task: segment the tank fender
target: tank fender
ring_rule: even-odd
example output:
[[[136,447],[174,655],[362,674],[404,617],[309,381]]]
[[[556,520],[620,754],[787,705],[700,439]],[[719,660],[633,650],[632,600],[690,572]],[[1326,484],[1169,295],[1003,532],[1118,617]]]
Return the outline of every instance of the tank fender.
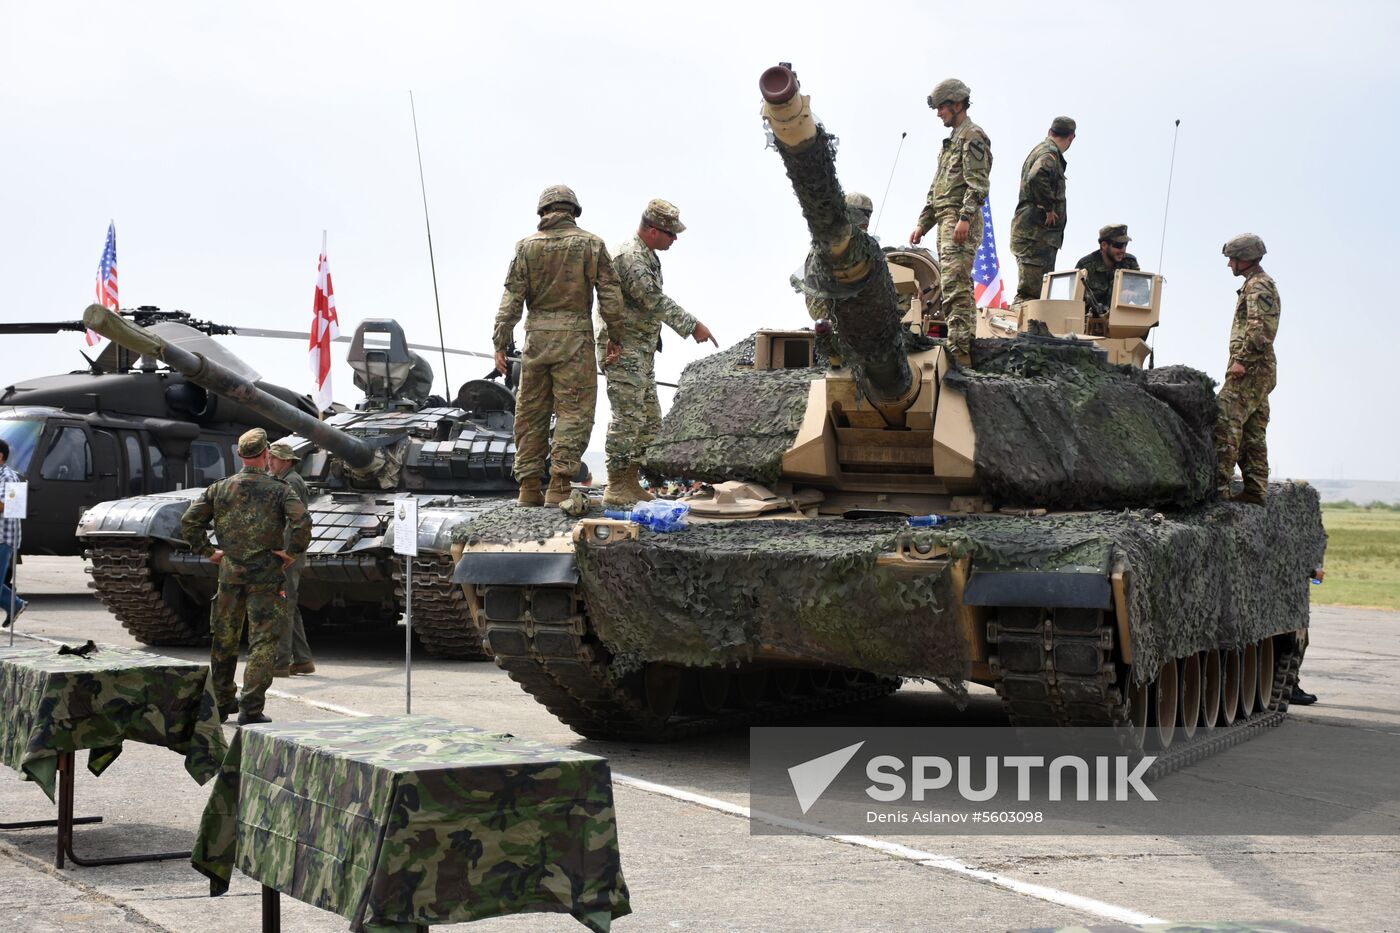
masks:
[[[450,554],[452,550],[452,532],[455,527],[511,500],[459,499],[445,500],[439,496],[431,505],[420,498],[417,552],[421,555],[434,554]],[[390,549],[393,545],[393,525],[391,521],[386,532],[383,546]]]
[[[115,500],[99,503],[86,511],[80,519],[75,534],[80,538],[95,536],[123,536],[155,538],[171,542],[183,542],[180,520],[186,510],[203,490],[197,488]]]
[[[467,551],[457,564],[452,579],[453,583],[479,585],[577,585],[580,580],[573,553],[543,552],[506,552],[484,553]]]
[[[1114,606],[1111,580],[1101,572],[1068,571],[978,571],[974,568],[962,595],[965,605],[1064,608],[1110,609]]]

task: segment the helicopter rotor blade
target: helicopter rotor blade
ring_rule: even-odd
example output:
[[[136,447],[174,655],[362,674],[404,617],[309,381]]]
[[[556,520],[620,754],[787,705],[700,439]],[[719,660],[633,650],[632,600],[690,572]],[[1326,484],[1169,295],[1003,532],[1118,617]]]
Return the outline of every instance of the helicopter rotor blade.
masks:
[[[5,323],[0,325],[0,334],[48,334],[69,331],[84,331],[85,327],[82,321],[61,321],[53,322]]]
[[[309,334],[305,332],[254,328],[237,327],[235,333],[240,336],[266,337],[309,341]],[[441,352],[445,349],[445,353],[488,359],[495,359],[493,354],[474,351],[461,350],[452,348],[442,348],[436,345],[427,345],[412,343],[406,345],[411,349]],[[351,337],[343,335],[335,338],[333,342],[342,343],[350,343]]]

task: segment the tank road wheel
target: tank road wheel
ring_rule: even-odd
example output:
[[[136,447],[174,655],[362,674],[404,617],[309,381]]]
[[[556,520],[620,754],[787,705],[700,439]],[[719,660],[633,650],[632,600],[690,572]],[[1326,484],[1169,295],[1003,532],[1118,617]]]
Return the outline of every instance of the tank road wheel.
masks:
[[[1221,652],[1223,670],[1220,720],[1222,725],[1231,725],[1239,715],[1241,684],[1241,653],[1237,650],[1227,649]]]
[[[1134,747],[1139,748],[1145,747],[1147,735],[1151,700],[1151,685],[1147,682],[1137,683],[1133,682],[1133,671],[1129,670],[1126,685],[1128,704],[1129,723]]]
[[[647,666],[643,675],[644,702],[648,713],[663,721],[671,716],[678,704],[682,688],[682,669],[677,666],[658,662],[651,662]]]
[[[829,692],[838,686],[838,672],[825,668],[814,668],[807,671],[808,692],[820,695]]]
[[[715,715],[723,709],[730,692],[731,672],[720,668],[704,668],[685,671],[683,682],[683,705],[687,710],[704,715]]]
[[[1275,654],[1273,637],[1265,637],[1260,641],[1257,652],[1258,680],[1258,688],[1257,705],[1261,712],[1276,708],[1276,698],[1274,694],[1275,668]]]
[[[1171,745],[1175,735],[1179,700],[1179,673],[1177,661],[1173,659],[1163,664],[1153,685],[1150,722],[1152,738],[1157,748],[1166,749]]]
[[[742,709],[753,709],[760,704],[768,686],[768,671],[763,669],[740,671],[731,680],[730,704]]]
[[[802,689],[802,670],[794,667],[781,667],[773,670],[769,679],[774,697],[780,702],[787,702],[799,695]]]
[[[1194,737],[1201,714],[1202,681],[1199,655],[1194,653],[1179,662],[1180,673],[1179,696],[1179,720],[1184,738],[1189,739]]]
[[[1220,714],[1222,686],[1222,677],[1221,656],[1217,648],[1199,654],[1202,674],[1202,726],[1207,730],[1214,729]]]
[[[1258,688],[1258,654],[1256,645],[1250,644],[1243,649],[1241,657],[1240,708],[1239,714],[1241,719],[1247,718],[1254,713]]]
[[[98,598],[139,642],[148,645],[200,645],[209,643],[209,600],[191,598],[174,574],[155,570],[169,552],[169,544],[149,538],[94,537],[88,540],[91,580],[89,584]]]

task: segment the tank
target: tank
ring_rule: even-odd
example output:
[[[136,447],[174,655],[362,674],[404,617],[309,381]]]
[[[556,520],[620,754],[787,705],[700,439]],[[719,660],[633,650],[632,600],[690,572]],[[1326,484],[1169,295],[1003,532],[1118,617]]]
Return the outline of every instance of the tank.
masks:
[[[690,498],[690,527],[666,534],[592,515],[579,520],[542,508],[484,512],[455,530],[456,573],[485,646],[512,679],[584,736],[663,741],[840,706],[892,692],[906,679],[932,681],[961,699],[973,683],[994,688],[1014,725],[1116,726],[1138,750],[1156,748],[1158,774],[1247,737],[1284,716],[1306,644],[1310,579],[1321,565],[1325,541],[1317,493],[1304,483],[1274,483],[1264,508],[1214,498],[1214,384],[1203,373],[1177,366],[1144,370],[1147,333],[1158,321],[1162,280],[1149,272],[1117,284],[1112,308],[1091,314],[1071,281],[1047,280],[1043,300],[983,312],[969,367],[960,367],[934,338],[916,251],[886,251],[846,220],[831,138],[814,119],[791,68],[778,65],[760,78],[766,123],[812,237],[801,289],[827,316],[811,330],[765,330],[688,368],[643,467],[653,476],[699,480],[710,485]]]
[[[452,585],[451,528],[513,495],[513,393],[491,380],[467,380],[450,405],[428,397],[432,368],[408,348],[401,326],[391,320],[366,320],[359,325],[346,356],[366,397],[355,410],[339,411],[322,420],[260,388],[211,357],[189,351],[94,305],[83,314],[87,326],[130,350],[167,363],[190,382],[233,401],[283,429],[302,460],[297,466],[312,490],[313,535],[300,585],[300,604],[307,623],[362,627],[396,624],[402,613],[404,559],[393,554],[392,504],[405,493],[419,500],[419,554],[414,563],[414,626],[425,648],[436,656],[482,658],[460,590]],[[101,502],[84,513],[76,531],[88,551],[96,594],[139,641],[152,645],[197,643],[208,639],[208,607],[217,587],[217,567],[185,548],[179,520],[199,488]]]

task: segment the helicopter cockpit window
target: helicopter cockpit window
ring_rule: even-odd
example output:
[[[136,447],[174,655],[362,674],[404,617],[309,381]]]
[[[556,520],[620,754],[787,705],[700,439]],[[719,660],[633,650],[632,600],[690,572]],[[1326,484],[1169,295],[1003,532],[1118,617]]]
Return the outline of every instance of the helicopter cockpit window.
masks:
[[[62,427],[54,438],[45,455],[40,468],[40,475],[44,480],[65,481],[86,481],[92,479],[92,461],[91,452],[84,430],[76,427]]]
[[[128,469],[128,495],[139,495],[145,493],[145,469],[141,446],[136,437],[127,434],[124,438],[124,446],[126,454]]]
[[[7,464],[17,472],[24,474],[35,451],[43,425],[42,421],[22,419],[0,419],[0,436],[9,444],[10,452]]]
[[[227,476],[226,465],[219,444],[203,441],[196,441],[191,444],[190,461],[193,474],[191,478],[192,486],[203,487]]]
[[[165,472],[164,455],[156,445],[147,443],[147,450],[151,477],[154,484],[153,489],[165,489]]]

